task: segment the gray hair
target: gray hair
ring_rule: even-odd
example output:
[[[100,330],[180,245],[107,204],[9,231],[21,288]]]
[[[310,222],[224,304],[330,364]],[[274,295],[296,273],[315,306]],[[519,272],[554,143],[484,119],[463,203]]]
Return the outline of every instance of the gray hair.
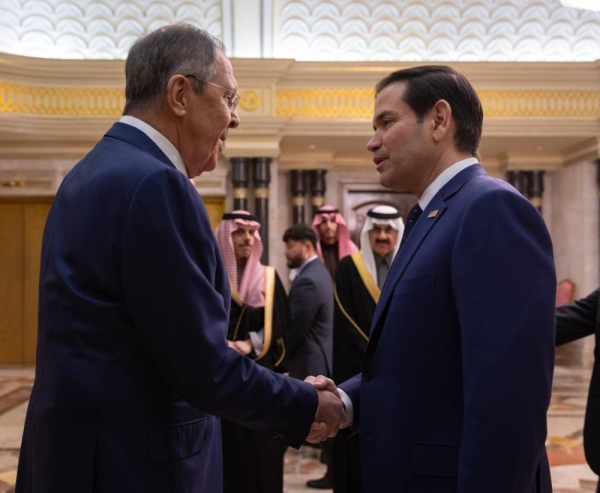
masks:
[[[224,44],[208,32],[186,23],[164,26],[137,40],[130,50],[125,64],[126,86],[125,92],[126,102],[123,114],[129,114],[132,110],[153,108],[162,103],[169,79],[176,74],[188,75],[192,74],[197,78],[191,79],[195,92],[200,93],[206,89],[206,83],[197,79],[209,80],[216,75],[214,64],[215,58],[215,48],[225,51]]]

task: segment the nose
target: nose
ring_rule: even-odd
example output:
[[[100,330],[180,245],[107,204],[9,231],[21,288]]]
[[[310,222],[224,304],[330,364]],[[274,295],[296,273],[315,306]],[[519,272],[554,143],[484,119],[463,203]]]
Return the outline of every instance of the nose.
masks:
[[[239,116],[237,112],[237,109],[234,109],[231,113],[231,122],[230,120],[229,128],[235,129],[236,128],[240,125],[240,121]]]
[[[381,140],[376,132],[367,143],[366,147],[368,151],[372,152],[376,152],[381,146]]]

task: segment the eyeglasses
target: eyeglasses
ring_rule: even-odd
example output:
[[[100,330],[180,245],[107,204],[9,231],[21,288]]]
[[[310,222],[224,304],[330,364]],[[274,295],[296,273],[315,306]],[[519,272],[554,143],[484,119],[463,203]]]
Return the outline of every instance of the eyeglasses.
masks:
[[[227,105],[230,111],[235,111],[236,108],[240,100],[241,96],[233,91],[221,86],[200,78],[192,74],[188,74],[183,77],[190,77],[223,90],[225,91],[224,95],[227,102]]]

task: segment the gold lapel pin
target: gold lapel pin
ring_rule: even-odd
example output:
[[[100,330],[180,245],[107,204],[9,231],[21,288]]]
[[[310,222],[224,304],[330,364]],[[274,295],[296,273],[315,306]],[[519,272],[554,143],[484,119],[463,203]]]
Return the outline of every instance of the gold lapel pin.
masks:
[[[438,212],[437,208],[436,210],[432,210],[428,215],[428,219],[431,218],[437,217],[436,216]]]

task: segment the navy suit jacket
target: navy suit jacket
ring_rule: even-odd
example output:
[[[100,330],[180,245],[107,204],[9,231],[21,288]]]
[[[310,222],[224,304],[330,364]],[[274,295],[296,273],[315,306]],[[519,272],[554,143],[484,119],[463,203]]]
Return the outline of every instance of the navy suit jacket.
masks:
[[[586,297],[571,303],[560,306],[556,310],[556,344],[560,345],[569,342],[594,334],[595,338],[595,357],[587,404],[584,431],[584,446],[587,462],[595,473],[600,475],[600,339],[600,287]]]
[[[310,375],[316,376],[320,375],[331,376],[332,366],[333,320],[334,303],[333,286],[330,274],[325,266],[319,259],[315,259],[305,266],[293,281],[289,296],[291,315],[291,324],[286,339],[286,346],[290,360],[289,373],[293,378],[303,379]]]
[[[144,133],[126,124],[116,123],[93,150],[66,176],[56,196],[46,224],[42,250],[36,378],[26,418],[16,489],[19,493],[59,491],[70,493],[194,492],[213,493],[222,491],[220,416],[284,438],[297,448],[307,435],[317,407],[317,392],[308,384],[276,375],[227,347],[226,338],[230,293],[226,272],[202,202],[191,183]]]
[[[549,405],[554,357],[554,305],[556,284],[551,241],[539,212],[506,182],[489,177],[479,164],[461,171],[436,194],[415,225],[391,267],[374,316],[362,374],[341,385],[353,401],[360,437],[364,493],[396,492],[459,493],[514,493],[551,492],[551,487],[545,447],[547,409]]]

